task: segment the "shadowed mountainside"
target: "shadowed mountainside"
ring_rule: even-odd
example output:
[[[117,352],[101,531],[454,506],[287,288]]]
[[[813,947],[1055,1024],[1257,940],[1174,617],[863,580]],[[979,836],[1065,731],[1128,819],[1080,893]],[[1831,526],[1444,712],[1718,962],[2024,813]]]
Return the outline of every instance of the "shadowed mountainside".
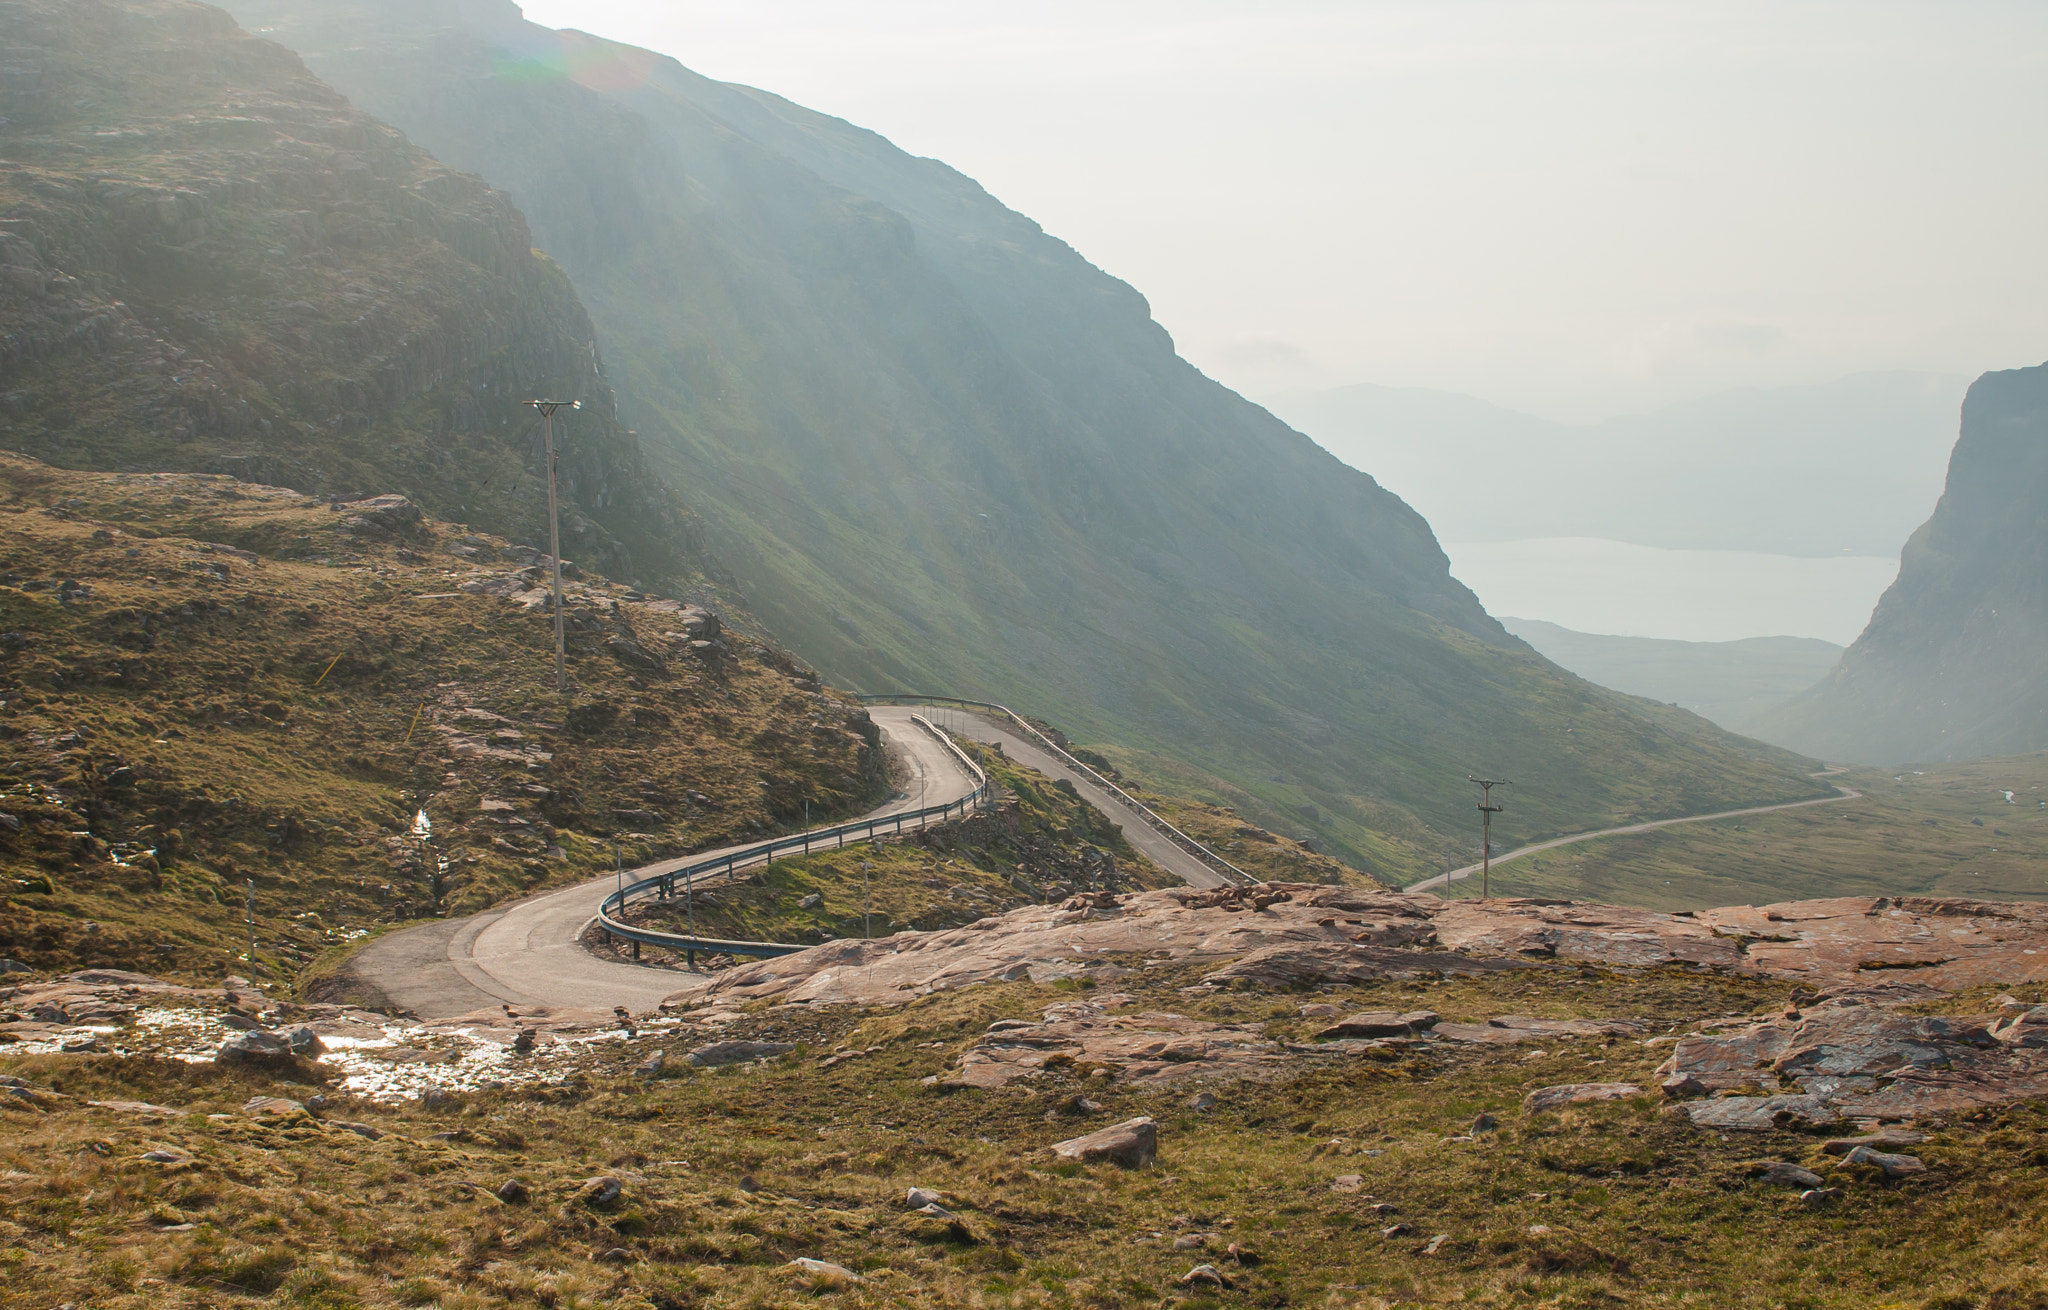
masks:
[[[2048,682],[2041,653],[2048,648],[2048,364],[2031,368],[1986,373],[1969,390],[1943,496],[1930,519],[1909,539],[1902,553],[1899,578],[1881,599],[1868,628],[1848,650],[1831,676],[1793,703],[1770,726],[1770,736],[1832,758],[1886,764],[2020,754],[2048,748]]]
[[[7,76],[0,78],[0,444],[73,468],[202,470],[334,497],[402,491],[434,513],[546,547],[542,456],[523,400],[543,390],[581,399],[586,407],[562,428],[566,553],[621,576],[677,577],[696,571],[694,527],[619,421],[587,316],[560,268],[535,252],[526,222],[505,195],[438,163],[391,128],[356,110],[282,48],[244,33],[220,10],[173,0],[5,0],[0,6]]]
[[[438,154],[512,192],[588,303],[651,457],[689,489],[714,551],[736,572],[752,610],[836,679],[875,690],[937,689],[1010,701],[1064,723],[1082,739],[1115,741],[1164,786],[1204,793],[1383,871],[1428,870],[1468,843],[1463,775],[1480,766],[1534,777],[1514,821],[1533,832],[1812,792],[1802,763],[1728,738],[1697,720],[1633,705],[1561,674],[1499,628],[1455,580],[1427,524],[1396,497],[1179,359],[1142,297],[943,164],[903,153],[878,136],[756,90],[714,83],[652,53],[525,23],[511,4],[241,0],[242,20],[299,50],[322,76]]]

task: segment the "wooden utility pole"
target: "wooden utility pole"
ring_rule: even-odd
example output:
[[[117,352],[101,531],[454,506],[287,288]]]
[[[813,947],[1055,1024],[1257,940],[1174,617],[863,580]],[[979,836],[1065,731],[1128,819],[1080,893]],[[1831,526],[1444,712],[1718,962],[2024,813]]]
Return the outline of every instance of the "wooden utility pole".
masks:
[[[550,522],[550,547],[554,612],[555,664],[558,692],[568,692],[565,659],[565,620],[560,551],[556,477],[556,459],[552,431],[552,416],[561,408],[580,409],[580,401],[534,400],[525,403],[537,409],[543,419],[547,478],[547,499]]]
[[[1492,815],[1504,811],[1505,806],[1492,806],[1490,794],[1492,787],[1512,785],[1509,781],[1483,779],[1469,775],[1467,779],[1482,787],[1482,797],[1477,806],[1482,818],[1482,900],[1490,899],[1490,825]]]

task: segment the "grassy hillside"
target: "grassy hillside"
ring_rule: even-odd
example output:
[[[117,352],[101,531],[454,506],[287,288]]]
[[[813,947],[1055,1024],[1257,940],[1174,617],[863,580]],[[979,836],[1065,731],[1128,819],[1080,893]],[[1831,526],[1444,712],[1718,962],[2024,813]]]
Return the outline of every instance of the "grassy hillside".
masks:
[[[143,1055],[0,1057],[0,1070],[38,1090],[0,1098],[0,1268],[16,1298],[125,1310],[175,1303],[475,1307],[1041,1307],[1045,1310],[1314,1305],[1354,1310],[1453,1304],[1509,1308],[1668,1305],[1821,1310],[2021,1310],[2048,1298],[2039,1210],[2048,1195],[2038,1144],[2048,1116],[2026,1103],[1926,1126],[1925,1174],[1898,1182],[1824,1154],[1813,1135],[1699,1132],[1643,1096],[1532,1115],[1520,1103],[1530,1089],[1592,1077],[1652,1086],[1666,1046],[1603,1038],[1426,1055],[1293,1061],[1267,1082],[1213,1084],[1214,1106],[1052,1067],[1026,1088],[944,1095],[923,1084],[995,1024],[1105,993],[1023,981],[938,993],[885,1013],[797,1006],[740,1018],[719,1035],[798,1043],[791,1055],[756,1066],[690,1072],[679,1056],[705,1037],[644,1028],[639,1040],[572,1042],[514,1071],[522,1084],[386,1105],[329,1091],[318,1118],[251,1098],[314,1096],[304,1081]],[[1645,1021],[1658,1030],[1787,1005],[1785,984],[1677,975],[1626,977],[1565,971],[1339,989],[1313,998],[1342,1012],[1428,1008],[1463,1022],[1505,1013]],[[1204,970],[1129,968],[1116,983],[1128,1015],[1167,1010],[1303,1043],[1323,1020],[1297,1016],[1302,997],[1182,994]],[[1057,1162],[1047,1146],[1139,1114],[1158,1120],[1159,1162],[1149,1169]],[[1818,1170],[1839,1194],[1822,1206],[1756,1177],[1766,1159]],[[910,1212],[910,1188],[932,1188],[958,1223]],[[632,1074],[655,1046],[670,1050],[664,1079]],[[92,1103],[142,1100],[174,1112],[154,1119]],[[794,1259],[832,1261],[862,1281],[805,1273]],[[1180,1282],[1198,1264],[1216,1269],[1230,1289]],[[1499,1121],[1495,1132],[1468,1132],[1481,1112]],[[619,1184],[613,1200],[589,1187],[600,1176]],[[835,1048],[858,1056],[818,1067]]]
[[[1502,624],[1554,662],[1588,680],[1624,693],[1675,704],[1735,732],[1760,732],[1786,700],[1812,686],[1831,671],[1844,649],[1819,638],[1769,637],[1722,642],[1694,642],[1582,633],[1545,621],[1503,617]]]
[[[566,555],[625,579],[673,580],[705,569],[692,523],[619,420],[589,321],[559,266],[535,252],[525,221],[504,195],[431,159],[392,128],[354,109],[285,50],[240,31],[220,10],[179,0],[3,0],[0,12],[10,74],[0,81],[0,447],[76,468],[201,470],[333,497],[401,492],[440,516],[546,547],[542,453],[525,399],[543,394],[584,401],[560,429]]]
[[[2040,653],[2048,642],[2048,365],[1984,374],[1969,388],[1941,502],[1904,547],[1898,579],[1880,600],[1869,624],[1829,678],[1781,710],[1769,727],[1771,737],[1832,758],[1880,765],[2016,754],[2048,748],[2048,678]]]
[[[259,971],[287,978],[326,949],[410,919],[466,912],[613,867],[753,837],[798,821],[864,809],[888,789],[866,712],[827,694],[787,655],[720,628],[715,618],[589,574],[569,586],[571,699],[553,690],[552,625],[530,549],[429,519],[389,532],[323,500],[216,476],[74,473],[3,455],[0,462],[0,898],[0,954],[43,969],[102,964],[204,978],[247,969],[244,895],[255,884]]]
[[[1497,894],[1557,896],[1662,909],[1692,909],[1842,895],[1931,895],[1993,900],[2048,898],[2048,753],[1891,772],[1857,768],[1830,779],[1864,794],[1861,799],[1774,814],[1676,827],[1636,836],[1604,838],[1494,866],[1493,884]]]
[[[303,53],[317,72],[444,158],[512,192],[588,303],[649,454],[682,483],[755,612],[822,670],[863,689],[945,691],[1000,700],[1062,723],[1087,742],[1115,742],[1173,785],[1277,829],[1313,799],[1323,846],[1375,871],[1439,868],[1466,839],[1463,777],[1475,769],[1538,779],[1516,820],[1535,832],[1588,826],[1617,809],[1666,813],[1805,791],[1798,763],[1690,725],[1667,732],[1638,709],[1562,675],[1500,629],[1456,581],[1426,523],[1391,494],[1185,363],[1140,296],[943,164],[906,155],[878,136],[763,93],[709,81],[651,53],[524,24],[511,4],[237,0],[235,13]]]

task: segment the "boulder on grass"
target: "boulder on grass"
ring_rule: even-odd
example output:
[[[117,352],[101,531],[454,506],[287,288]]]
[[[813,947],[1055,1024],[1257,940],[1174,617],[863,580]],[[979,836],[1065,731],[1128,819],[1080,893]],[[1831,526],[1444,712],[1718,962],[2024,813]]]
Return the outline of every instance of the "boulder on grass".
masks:
[[[1100,1161],[1108,1161],[1127,1168],[1145,1167],[1155,1163],[1157,1154],[1157,1125],[1150,1117],[1138,1117],[1084,1136],[1057,1143],[1050,1148],[1059,1158],[1085,1164]]]
[[[1642,1088],[1634,1084],[1622,1083],[1583,1083],[1560,1085],[1538,1089],[1524,1098],[1524,1110],[1530,1113],[1554,1111],[1570,1105],[1614,1100],[1642,1094]]]

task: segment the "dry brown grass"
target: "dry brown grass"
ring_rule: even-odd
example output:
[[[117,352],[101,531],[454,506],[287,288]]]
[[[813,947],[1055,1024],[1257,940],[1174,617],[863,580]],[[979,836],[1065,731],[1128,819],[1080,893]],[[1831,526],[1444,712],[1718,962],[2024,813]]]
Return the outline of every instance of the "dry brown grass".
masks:
[[[256,883],[260,969],[286,977],[352,934],[445,911],[458,914],[611,867],[615,855],[638,861],[786,829],[804,812],[827,818],[864,808],[885,789],[878,753],[846,724],[849,707],[812,686],[788,657],[742,635],[728,635],[729,655],[676,654],[663,672],[621,664],[602,643],[625,630],[658,648],[665,619],[600,578],[571,608],[572,701],[553,692],[547,614],[459,588],[480,570],[502,575],[519,566],[507,544],[441,523],[387,542],[347,533],[347,514],[295,493],[194,476],[75,474],[0,455],[0,632],[20,634],[0,650],[0,809],[23,820],[19,833],[0,825],[0,952],[42,968],[112,965],[200,979],[247,968],[242,892]],[[448,867],[438,885],[409,827],[424,807]],[[510,750],[481,756],[450,750],[449,726],[505,737]],[[521,754],[551,753],[543,768],[521,762]],[[472,710],[503,716],[504,723],[458,717]],[[486,797],[512,808],[485,813]]]
[[[338,1104],[326,1112],[384,1128],[380,1142],[312,1124],[259,1123],[236,1113],[253,1092],[310,1093],[206,1067],[70,1056],[12,1062],[12,1070],[76,1098],[140,1097],[185,1110],[166,1122],[79,1107],[0,1110],[0,1257],[13,1303],[527,1306],[1394,1306],[2029,1307],[2047,1304],[2038,1208],[2048,1196],[2041,1106],[2020,1106],[1935,1128],[1924,1178],[1892,1184],[1824,1156],[1799,1134],[1720,1137],[1695,1131],[1645,1098],[1531,1118],[1519,1109],[1526,1089],[1563,1081],[1647,1079],[1664,1048],[1620,1041],[1305,1066],[1275,1082],[1215,1086],[1221,1104],[1200,1114],[1175,1094],[1144,1094],[1050,1073],[1030,1090],[940,1095],[920,1084],[996,1018],[1031,1016],[1071,988],[987,985],[878,1013],[762,1009],[740,1031],[804,1044],[772,1065],[640,1081],[627,1074],[646,1046],[598,1051],[558,1085],[517,1093],[481,1092],[439,1109]],[[1535,975],[1350,989],[1327,998],[1349,1009],[1427,1003],[1451,1019],[1515,1012],[1643,1017],[1661,1026],[1784,1003],[1778,985],[1676,974],[1631,978],[1556,970]],[[1299,998],[1247,993],[1188,998],[1189,971],[1137,971],[1135,1004],[1266,1023],[1272,1035],[1305,1036]],[[1161,1122],[1161,1164],[1142,1171],[1054,1165],[1042,1148],[1059,1137],[1144,1112]],[[1801,1160],[1845,1189],[1841,1201],[1818,1211],[1748,1176],[1758,1158]],[[910,1185],[938,1188],[965,1221],[965,1235],[904,1213]],[[838,1288],[785,1267],[799,1255],[840,1263],[865,1281]],[[574,1199],[583,1180],[604,1172],[626,1180],[619,1202],[597,1210]],[[1081,1120],[1045,1121],[1052,1100],[1081,1085],[1103,1108]],[[1194,1263],[1221,1268],[1236,1286],[1203,1294],[1177,1284]],[[882,1050],[824,1071],[814,1056],[848,1043]],[[1482,1109],[1500,1118],[1499,1133],[1455,1141]],[[529,1185],[531,1200],[505,1204],[491,1194],[511,1177]],[[141,1160],[154,1146],[191,1154],[189,1166]],[[1256,1267],[1223,1258],[1231,1240],[1258,1253]],[[1332,1176],[1362,1175],[1360,1192],[1332,1191]],[[1190,1232],[1215,1235],[1202,1250],[1173,1249]],[[1417,1225],[1413,1236],[1381,1237],[1396,1219]]]

